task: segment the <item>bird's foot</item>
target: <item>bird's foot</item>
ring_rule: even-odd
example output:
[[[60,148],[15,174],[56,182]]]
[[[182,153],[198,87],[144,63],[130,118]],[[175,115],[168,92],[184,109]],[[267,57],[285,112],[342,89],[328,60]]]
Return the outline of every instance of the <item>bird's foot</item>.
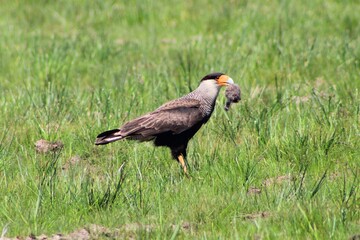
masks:
[[[182,154],[181,153],[178,157],[178,160],[181,165],[183,169],[183,171],[186,176],[186,177],[190,178],[190,176],[187,171],[187,164],[185,162],[184,158]]]

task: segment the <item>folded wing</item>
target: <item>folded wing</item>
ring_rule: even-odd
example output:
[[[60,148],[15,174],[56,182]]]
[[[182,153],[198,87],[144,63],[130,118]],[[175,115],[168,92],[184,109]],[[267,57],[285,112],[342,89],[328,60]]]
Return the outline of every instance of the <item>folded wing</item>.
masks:
[[[110,130],[100,134],[97,138],[95,144],[106,144],[118,140],[124,139],[124,138],[142,141],[148,141],[153,139],[158,135],[164,133],[180,134],[203,120],[203,116],[200,107],[201,106],[200,101],[193,99],[187,99],[179,98],[181,99],[174,100],[163,105],[154,111],[128,122],[118,129]]]

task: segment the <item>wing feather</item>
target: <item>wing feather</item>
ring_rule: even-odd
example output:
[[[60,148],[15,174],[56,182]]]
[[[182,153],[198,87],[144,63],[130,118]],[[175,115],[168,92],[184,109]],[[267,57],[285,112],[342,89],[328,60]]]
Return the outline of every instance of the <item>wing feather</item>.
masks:
[[[170,132],[174,134],[178,134],[189,129],[190,128],[203,120],[203,117],[200,108],[201,104],[199,100],[193,99],[183,99],[181,98],[176,100],[169,102],[163,105],[154,111],[145,115],[135,119],[123,125],[120,129],[119,134],[124,137],[131,138],[141,140],[141,135],[144,140],[148,140],[157,135],[166,132]]]

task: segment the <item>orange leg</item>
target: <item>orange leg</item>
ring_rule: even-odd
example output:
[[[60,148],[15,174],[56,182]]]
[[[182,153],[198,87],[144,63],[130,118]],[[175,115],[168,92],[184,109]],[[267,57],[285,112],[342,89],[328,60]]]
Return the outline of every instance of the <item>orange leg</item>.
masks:
[[[184,158],[182,154],[181,153],[178,157],[178,161],[179,161],[183,169],[184,173],[188,176],[187,169],[187,167],[185,163]]]

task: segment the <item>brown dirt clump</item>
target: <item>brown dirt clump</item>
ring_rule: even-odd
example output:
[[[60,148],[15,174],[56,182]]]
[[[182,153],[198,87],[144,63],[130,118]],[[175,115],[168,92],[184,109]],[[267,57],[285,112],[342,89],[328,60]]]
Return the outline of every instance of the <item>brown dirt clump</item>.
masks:
[[[289,182],[293,179],[292,176],[288,175],[282,175],[284,176],[280,176],[272,178],[265,179],[262,184],[262,185],[266,187],[269,186],[276,184],[281,184],[285,182]]]
[[[310,101],[311,97],[312,96],[293,96],[292,99],[295,103],[297,105],[301,104],[299,103],[304,103]]]
[[[43,139],[39,139],[35,144],[36,152],[41,153],[56,152],[61,150],[63,148],[64,144],[60,141],[51,142]]]
[[[191,231],[195,228],[194,224],[193,224],[189,222],[182,222],[180,225],[180,229],[184,231]],[[170,225],[173,230],[174,230],[179,226],[176,224],[172,224]]]
[[[137,231],[141,231],[151,232],[155,227],[152,225],[146,225],[139,223],[130,223],[122,225],[118,228],[112,229],[101,226],[100,225],[92,224],[86,227],[78,229],[68,234],[60,234],[60,233],[49,236],[42,234],[38,236],[32,234],[26,237],[13,237],[15,238],[0,237],[0,240],[79,240],[102,239],[137,239]]]
[[[243,215],[242,218],[246,220],[252,220],[260,218],[267,218],[271,216],[270,212],[264,211],[265,212],[261,212],[248,214]]]
[[[248,191],[247,192],[248,195],[256,195],[261,194],[261,189],[254,187],[249,187]]]
[[[348,239],[351,240],[360,240],[360,234],[356,234],[352,236]]]

